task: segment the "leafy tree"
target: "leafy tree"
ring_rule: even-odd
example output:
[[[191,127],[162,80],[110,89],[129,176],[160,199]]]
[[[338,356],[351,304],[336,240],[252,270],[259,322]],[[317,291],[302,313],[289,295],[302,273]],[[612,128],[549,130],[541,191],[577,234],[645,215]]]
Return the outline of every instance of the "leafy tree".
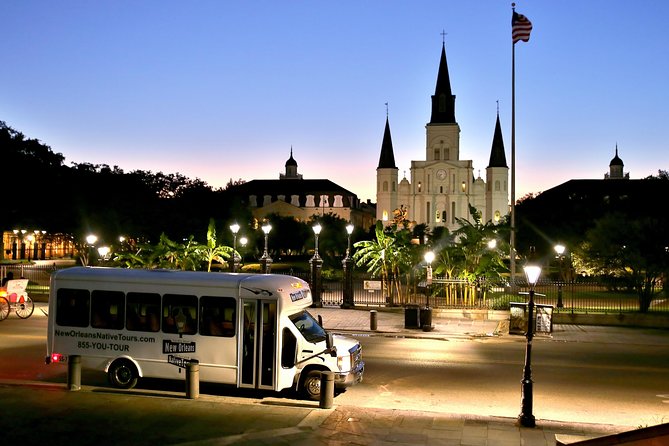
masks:
[[[598,273],[627,278],[637,292],[639,300],[639,311],[647,312],[656,294],[656,288],[659,284],[663,275],[669,270],[669,253],[666,248],[669,244],[669,234],[666,229],[668,221],[664,218],[641,217],[633,218],[612,212],[597,220],[594,227],[587,232],[585,242],[581,245],[580,254],[586,266]]]

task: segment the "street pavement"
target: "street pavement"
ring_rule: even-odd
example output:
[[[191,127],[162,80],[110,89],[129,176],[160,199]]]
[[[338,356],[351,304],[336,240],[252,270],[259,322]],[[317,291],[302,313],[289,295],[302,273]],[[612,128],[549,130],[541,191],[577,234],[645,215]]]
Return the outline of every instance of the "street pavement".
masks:
[[[535,446],[556,445],[556,436],[564,443],[633,430],[638,427],[579,423],[568,423],[538,419],[536,428],[519,427],[515,417],[493,417],[388,409],[375,409],[336,405],[329,409],[320,409],[318,403],[294,399],[292,394],[259,393],[224,390],[202,384],[199,399],[187,399],[179,383],[144,387],[126,391],[82,385],[81,391],[68,391],[65,384],[14,380],[0,381],[0,444],[13,445],[145,445],[163,444],[168,445],[403,445]],[[370,310],[343,310],[335,308],[313,308],[311,313],[322,317],[324,326],[330,331],[371,336],[458,338],[462,339],[490,336],[505,336],[503,322],[449,318],[436,313],[433,317],[434,330],[427,332],[417,329],[406,329],[403,312],[379,310],[374,314],[377,330],[370,330]],[[568,342],[595,341],[598,337],[610,339],[611,332],[603,327],[555,326],[552,337]],[[34,317],[45,317],[41,306],[36,308]],[[618,342],[626,342],[625,337],[617,336]],[[655,331],[647,331],[647,336],[654,336]],[[523,336],[513,336],[522,342]]]

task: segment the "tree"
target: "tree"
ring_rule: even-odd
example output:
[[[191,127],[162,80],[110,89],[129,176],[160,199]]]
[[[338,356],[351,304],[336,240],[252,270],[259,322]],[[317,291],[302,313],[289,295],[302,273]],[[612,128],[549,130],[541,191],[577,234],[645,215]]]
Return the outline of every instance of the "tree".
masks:
[[[207,263],[207,272],[211,272],[211,266],[213,261],[217,261],[224,264],[227,263],[227,259],[230,258],[234,251],[231,247],[217,244],[217,239],[214,218],[210,219],[210,220],[207,232],[207,241],[206,245],[203,245],[199,248],[203,258]]]
[[[669,234],[666,230],[668,221],[662,218],[644,217],[635,218],[616,213],[611,213],[597,220],[594,227],[587,232],[585,242],[581,245],[579,253],[586,266],[601,274],[627,278],[637,292],[639,300],[639,311],[647,312],[656,294],[656,289],[662,277],[669,268]]]
[[[402,295],[400,276],[404,269],[412,264],[411,260],[410,241],[411,235],[409,231],[405,229],[398,231],[395,225],[384,231],[384,227],[382,221],[377,221],[375,229],[375,240],[367,240],[356,242],[353,246],[358,250],[352,255],[357,266],[364,267],[375,277],[381,277],[385,294],[389,298],[391,305],[394,301],[395,294],[401,299]]]

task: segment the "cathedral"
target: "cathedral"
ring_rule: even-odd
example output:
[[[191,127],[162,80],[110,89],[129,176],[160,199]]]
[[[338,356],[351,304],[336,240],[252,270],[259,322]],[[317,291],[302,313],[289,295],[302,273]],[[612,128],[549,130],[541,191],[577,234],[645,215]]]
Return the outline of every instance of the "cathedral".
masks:
[[[442,226],[455,231],[459,226],[455,220],[459,218],[471,220],[469,205],[475,207],[481,214],[484,222],[496,222],[509,213],[509,175],[498,112],[489,160],[486,170],[486,180],[474,176],[473,161],[460,159],[460,128],[455,117],[455,95],[452,94],[445,48],[443,43],[437,78],[435,92],[431,99],[431,117],[426,126],[426,144],[425,159],[411,161],[410,180],[405,177],[398,181],[398,170],[395,161],[389,122],[387,117],[377,171],[376,218],[389,224],[397,213],[403,214],[407,220],[433,228]]]

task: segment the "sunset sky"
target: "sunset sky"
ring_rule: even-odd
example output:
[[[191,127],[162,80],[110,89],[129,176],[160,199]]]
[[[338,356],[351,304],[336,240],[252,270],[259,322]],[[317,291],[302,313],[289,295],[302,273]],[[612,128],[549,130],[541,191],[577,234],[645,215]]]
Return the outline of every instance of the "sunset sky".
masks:
[[[485,177],[498,103],[508,158],[511,162],[511,2],[496,0],[456,1],[345,0],[336,2],[304,1],[174,1],[170,0],[48,1],[5,1],[0,16],[0,39],[3,43],[3,67],[0,71],[0,121],[64,154],[67,163],[83,162],[185,175],[221,188],[231,179],[278,179],[292,148],[299,172],[307,179],[327,178],[357,194],[361,200],[375,200],[375,177],[388,105],[397,168],[409,178],[411,160],[425,160],[425,125],[430,119],[430,97],[434,90],[444,30],[452,89],[456,97],[456,118],[461,128],[460,158],[473,160],[475,173]],[[642,178],[669,169],[669,35],[666,24],[669,2],[654,0],[536,0],[518,1],[516,9],[534,23],[530,41],[516,43],[516,198],[551,188],[570,179],[603,178],[616,147],[631,178]]]

